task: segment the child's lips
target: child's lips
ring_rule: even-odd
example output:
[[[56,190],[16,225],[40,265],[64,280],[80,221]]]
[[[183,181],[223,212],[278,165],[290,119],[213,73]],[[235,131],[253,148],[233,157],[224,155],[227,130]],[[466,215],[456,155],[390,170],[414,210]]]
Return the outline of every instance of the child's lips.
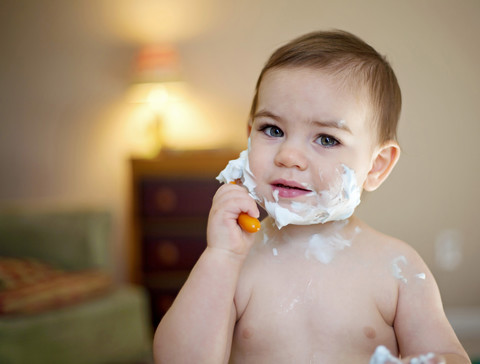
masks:
[[[271,185],[274,191],[278,191],[278,196],[284,198],[291,198],[305,195],[312,192],[312,191],[306,188],[301,184],[297,182],[293,181],[289,181],[281,179],[272,182]]]

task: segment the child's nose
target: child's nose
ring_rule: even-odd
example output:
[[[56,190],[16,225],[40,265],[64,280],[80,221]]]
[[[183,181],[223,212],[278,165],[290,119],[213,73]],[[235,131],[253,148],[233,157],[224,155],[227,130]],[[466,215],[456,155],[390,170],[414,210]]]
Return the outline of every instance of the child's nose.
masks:
[[[289,168],[296,168],[300,170],[305,170],[307,167],[307,160],[305,152],[301,147],[297,146],[292,143],[284,143],[280,148],[276,154],[274,161],[277,166]]]

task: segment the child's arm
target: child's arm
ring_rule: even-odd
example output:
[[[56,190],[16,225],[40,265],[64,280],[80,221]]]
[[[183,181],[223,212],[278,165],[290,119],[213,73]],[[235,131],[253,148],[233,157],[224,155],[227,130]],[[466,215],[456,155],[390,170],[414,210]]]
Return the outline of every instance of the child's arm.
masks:
[[[404,268],[406,281],[399,282],[399,292],[396,315],[394,325],[400,352],[403,358],[410,357],[416,357],[421,354],[434,353],[443,357],[446,363],[470,363],[468,356],[460,343],[447,319],[443,309],[439,291],[433,276],[421,258],[413,250],[406,254],[407,262]],[[409,359],[401,362],[410,363]]]
[[[243,211],[256,218],[259,213],[254,201],[242,187],[231,185],[224,185],[217,191],[211,208],[207,230],[207,248],[199,259],[173,304],[158,326],[154,340],[154,351],[155,363],[228,363],[236,314],[234,299],[238,279],[244,261],[253,242],[253,234],[246,233],[237,224],[238,215]]]

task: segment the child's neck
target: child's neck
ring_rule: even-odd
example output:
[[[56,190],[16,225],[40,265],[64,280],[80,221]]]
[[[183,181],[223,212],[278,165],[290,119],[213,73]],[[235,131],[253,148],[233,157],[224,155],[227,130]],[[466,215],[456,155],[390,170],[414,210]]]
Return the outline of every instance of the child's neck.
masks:
[[[280,229],[275,227],[279,234],[286,234],[298,236],[302,236],[305,235],[310,236],[313,234],[326,234],[326,235],[352,229],[358,225],[357,220],[358,220],[355,216],[351,216],[349,219],[337,221],[332,221],[324,223],[315,224],[307,225],[289,225],[285,226]],[[268,218],[269,220],[273,222],[272,218]]]
[[[312,261],[319,261],[325,264],[330,263],[340,251],[352,246],[357,236],[361,231],[360,225],[361,221],[354,217],[344,220],[312,225],[287,225],[279,230],[274,223],[273,219],[269,217],[262,222],[262,226],[263,235],[258,236],[264,240],[260,247],[265,247],[272,250],[274,255],[306,258]]]
[[[309,243],[313,236],[322,236],[322,238],[327,239],[331,237],[337,237],[341,236],[345,239],[349,239],[354,235],[359,232],[359,227],[360,221],[354,215],[348,219],[340,221],[335,221],[324,223],[309,225],[288,225],[278,229],[274,223],[273,219],[269,217],[262,223],[264,226],[264,233],[268,236],[270,240],[274,241],[279,244],[286,244],[288,245],[292,243],[297,244],[303,242]]]

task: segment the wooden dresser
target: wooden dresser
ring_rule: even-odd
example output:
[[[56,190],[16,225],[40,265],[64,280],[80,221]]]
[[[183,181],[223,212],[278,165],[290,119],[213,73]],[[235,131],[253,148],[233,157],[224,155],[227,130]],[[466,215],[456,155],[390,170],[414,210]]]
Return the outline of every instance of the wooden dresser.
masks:
[[[130,280],[146,287],[151,297],[152,323],[155,327],[171,304],[206,245],[206,226],[212,198],[220,184],[215,178],[230,160],[238,157],[239,151],[201,151],[197,152],[164,152],[156,159],[131,159],[131,230],[129,256]]]

